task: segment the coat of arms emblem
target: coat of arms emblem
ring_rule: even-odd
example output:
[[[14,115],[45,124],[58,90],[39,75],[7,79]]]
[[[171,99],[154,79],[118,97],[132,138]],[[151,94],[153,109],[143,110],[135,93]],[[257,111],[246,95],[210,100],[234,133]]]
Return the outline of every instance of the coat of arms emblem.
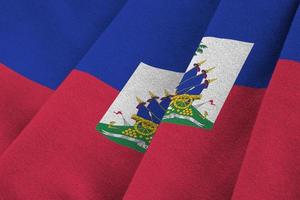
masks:
[[[140,64],[120,93],[98,124],[96,129],[109,139],[121,144],[142,152],[146,151],[158,127],[161,122],[203,128],[208,130],[212,128],[219,113],[246,59],[252,48],[253,44],[239,41],[209,37],[205,37],[200,44],[194,56],[185,73],[172,71],[154,67],[141,63]]]

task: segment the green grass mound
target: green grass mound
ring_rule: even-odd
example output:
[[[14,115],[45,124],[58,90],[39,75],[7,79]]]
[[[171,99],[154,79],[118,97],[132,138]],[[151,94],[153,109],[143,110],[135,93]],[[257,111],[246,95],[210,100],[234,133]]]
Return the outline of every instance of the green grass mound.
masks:
[[[201,128],[210,129],[213,127],[213,123],[207,119],[206,120],[203,116],[195,107],[192,106],[188,107],[192,110],[192,114],[187,116],[185,115],[179,114],[178,112],[174,111],[168,112],[168,115],[167,113],[162,121],[165,122],[171,123],[184,125],[196,127]]]
[[[133,126],[120,126],[111,125],[103,123],[98,123],[96,127],[96,130],[100,132],[103,135],[110,140],[122,145],[129,147],[136,150],[140,152],[145,152],[146,150],[146,148],[144,148],[138,145],[136,141],[132,141],[136,139],[131,138],[128,136],[124,136],[124,134],[122,134],[122,132],[128,129],[133,129]]]

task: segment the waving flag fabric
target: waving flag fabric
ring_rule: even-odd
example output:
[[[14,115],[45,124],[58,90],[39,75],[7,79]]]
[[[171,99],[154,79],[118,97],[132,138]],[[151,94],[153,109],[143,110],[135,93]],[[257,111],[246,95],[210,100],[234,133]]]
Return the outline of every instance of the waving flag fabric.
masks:
[[[125,0],[86,1],[33,1],[12,0],[14,1],[0,1],[0,8],[0,75],[0,152],[2,153],[31,119],[41,106],[48,98],[54,89],[60,84],[70,71],[78,62],[97,38],[102,33],[125,2]]]
[[[178,87],[162,123],[159,127],[149,149],[142,160],[133,178],[124,198],[125,200],[140,199],[146,200],[159,199],[230,199],[235,185],[248,143],[264,93],[279,55],[298,3],[297,1],[232,1],[222,0],[215,13],[202,40],[201,44],[206,46],[199,55],[194,57]],[[237,199],[255,199],[257,183],[251,181],[256,175],[255,171],[249,177],[241,180],[241,191],[243,195],[237,195]],[[266,193],[266,197],[258,195],[258,199],[275,199]],[[271,137],[275,133],[270,129],[267,135]],[[257,162],[250,159],[251,165],[256,166]],[[269,188],[265,184],[260,189],[263,194],[263,188]],[[248,190],[245,184],[249,184],[252,190]],[[259,133],[256,140],[261,142]],[[253,152],[260,154],[256,147]],[[224,104],[224,99],[228,96]]]
[[[104,200],[162,200],[187,199],[222,200],[226,199],[241,200],[296,200],[300,199],[299,180],[300,169],[299,156],[299,128],[300,111],[299,102],[300,22],[299,0],[240,1],[236,0],[179,0],[167,1],[155,0],[57,1],[23,1],[13,0],[0,3],[0,153],[0,200],[72,199],[81,200],[91,199]]]
[[[300,33],[300,9],[298,8],[279,60],[263,100],[251,137],[234,192],[233,200],[242,199],[270,199],[274,200],[285,199],[300,199],[299,185],[300,167],[300,150],[299,146],[300,136],[300,126],[299,122],[300,110],[299,102],[300,98],[299,68],[300,64],[300,41],[299,37]]]
[[[77,69],[72,72],[51,97],[1,157],[0,166],[0,197],[6,199],[121,199],[143,154],[126,146],[120,145],[112,141],[96,130],[96,126],[116,97],[119,91],[123,89],[128,79],[138,73],[140,79],[147,78],[147,74],[151,77],[162,76],[168,79],[183,73],[217,6],[218,1],[204,1],[192,0],[187,1],[175,0],[171,3],[164,1],[133,1],[127,1],[127,3],[80,63]],[[149,95],[146,87],[151,86],[152,82],[143,82],[138,89]],[[112,110],[120,116],[123,110]],[[135,98],[133,104],[137,103]]]

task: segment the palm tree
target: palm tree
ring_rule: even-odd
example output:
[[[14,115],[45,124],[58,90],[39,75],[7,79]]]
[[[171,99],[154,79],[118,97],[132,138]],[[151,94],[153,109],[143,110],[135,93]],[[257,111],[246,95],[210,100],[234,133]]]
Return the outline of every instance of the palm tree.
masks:
[[[207,46],[202,43],[201,42],[196,50],[195,54],[196,56],[199,52],[199,54],[203,53],[203,49],[207,48]]]

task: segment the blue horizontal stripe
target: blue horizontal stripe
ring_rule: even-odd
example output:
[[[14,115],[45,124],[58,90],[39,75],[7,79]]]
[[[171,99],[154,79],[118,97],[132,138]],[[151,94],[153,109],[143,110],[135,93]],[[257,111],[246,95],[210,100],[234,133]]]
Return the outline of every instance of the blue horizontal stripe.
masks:
[[[278,58],[294,14],[297,8],[298,0],[269,0],[265,1],[261,0],[252,0],[248,1],[234,0],[222,0],[213,18],[205,35],[238,40],[254,43],[254,46],[236,81],[236,84],[246,86],[263,88],[267,86]]]
[[[40,0],[0,0],[0,61],[28,78],[51,88],[55,89],[70,71],[78,62],[101,33],[107,26],[125,2],[125,0],[54,0],[48,1]]]
[[[299,7],[295,16],[291,27],[283,49],[280,57],[284,59],[288,59],[300,62],[300,7]]]
[[[153,66],[180,72],[184,72],[188,65],[192,57],[197,46],[200,41],[217,6],[219,0],[174,0],[170,1],[154,0],[150,1],[142,0],[134,0],[128,2],[106,31],[104,32],[96,43],[80,63],[78,69],[88,72],[116,88],[121,89],[134,71],[140,62],[144,62]]]

